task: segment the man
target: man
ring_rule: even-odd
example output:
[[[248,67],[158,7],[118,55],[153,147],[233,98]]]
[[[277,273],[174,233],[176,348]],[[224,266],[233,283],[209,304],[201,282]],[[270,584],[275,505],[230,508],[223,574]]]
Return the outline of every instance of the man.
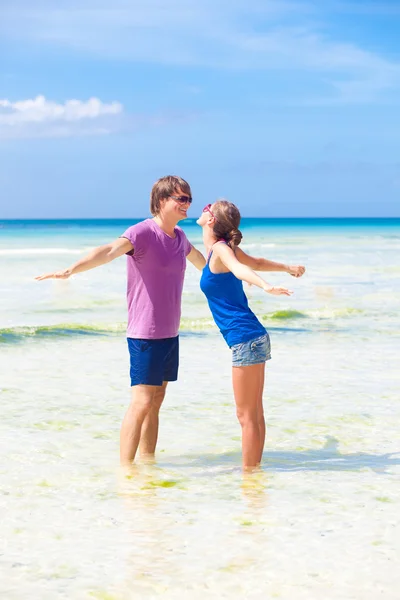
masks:
[[[147,219],[127,229],[123,235],[113,242],[96,248],[85,257],[66,270],[36,277],[37,280],[54,279],[66,279],[74,274],[89,270],[112,261],[122,255],[127,254],[128,347],[130,352],[131,402],[121,426],[120,447],[121,464],[130,464],[134,460],[139,444],[141,456],[154,456],[158,435],[159,411],[165,395],[168,382],[177,380],[179,360],[179,339],[178,332],[180,320],[182,291],[187,259],[201,271],[206,264],[202,254],[191,245],[183,231],[176,224],[187,217],[187,211],[192,201],[190,186],[184,179],[174,176],[160,178],[154,185],[151,192],[150,210],[154,219]]]

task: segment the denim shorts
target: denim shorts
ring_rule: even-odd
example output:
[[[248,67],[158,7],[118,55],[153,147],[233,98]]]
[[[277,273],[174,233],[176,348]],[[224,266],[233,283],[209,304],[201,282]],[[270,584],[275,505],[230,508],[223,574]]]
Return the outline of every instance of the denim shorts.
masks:
[[[261,336],[243,343],[237,344],[231,347],[232,353],[232,367],[239,367],[248,366],[265,363],[266,361],[271,359],[271,350],[270,339],[267,332]]]
[[[130,370],[131,386],[142,384],[146,385],[161,386],[164,381],[176,381],[178,376],[179,358],[179,336],[174,338],[156,339],[147,339],[127,338],[128,346],[130,357]]]

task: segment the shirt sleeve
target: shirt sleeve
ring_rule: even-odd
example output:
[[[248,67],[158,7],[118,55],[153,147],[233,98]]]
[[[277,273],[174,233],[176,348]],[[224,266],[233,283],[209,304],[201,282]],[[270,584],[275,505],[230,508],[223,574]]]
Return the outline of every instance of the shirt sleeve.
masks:
[[[185,254],[186,258],[191,251],[192,249],[192,246],[183,230],[180,227],[178,228],[182,236],[182,241],[184,249]]]
[[[145,226],[145,222],[141,222],[134,225],[128,228],[120,237],[128,239],[131,243],[134,249],[127,253],[129,255],[135,255],[136,258],[144,254],[148,246],[149,242],[150,235],[149,228]]]

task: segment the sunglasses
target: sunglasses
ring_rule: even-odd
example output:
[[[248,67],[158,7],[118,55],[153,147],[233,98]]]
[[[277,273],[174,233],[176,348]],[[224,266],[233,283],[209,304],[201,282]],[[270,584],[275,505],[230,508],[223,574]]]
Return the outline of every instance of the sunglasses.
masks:
[[[217,222],[217,219],[213,213],[211,209],[212,204],[207,204],[203,209],[203,213],[206,212],[208,212]]]
[[[168,196],[173,199],[177,202],[181,204],[185,204],[187,203],[191,204],[192,202],[192,197],[183,195],[181,196],[170,195],[172,196]]]

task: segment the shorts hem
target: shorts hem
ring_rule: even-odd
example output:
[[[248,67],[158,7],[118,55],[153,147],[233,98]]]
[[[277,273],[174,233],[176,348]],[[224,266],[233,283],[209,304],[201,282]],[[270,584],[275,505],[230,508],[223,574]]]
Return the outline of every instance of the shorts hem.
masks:
[[[175,378],[164,378],[162,382],[161,383],[157,382],[156,383],[152,382],[151,383],[147,381],[138,381],[132,382],[131,380],[130,387],[134,387],[138,385],[143,385],[161,387],[164,382],[171,383],[171,382],[175,382],[179,379],[177,377]]]
[[[232,367],[243,367],[255,365],[264,363],[271,359],[271,355],[270,355],[265,358],[265,359],[253,361],[241,362],[236,362],[238,363],[232,362]]]

